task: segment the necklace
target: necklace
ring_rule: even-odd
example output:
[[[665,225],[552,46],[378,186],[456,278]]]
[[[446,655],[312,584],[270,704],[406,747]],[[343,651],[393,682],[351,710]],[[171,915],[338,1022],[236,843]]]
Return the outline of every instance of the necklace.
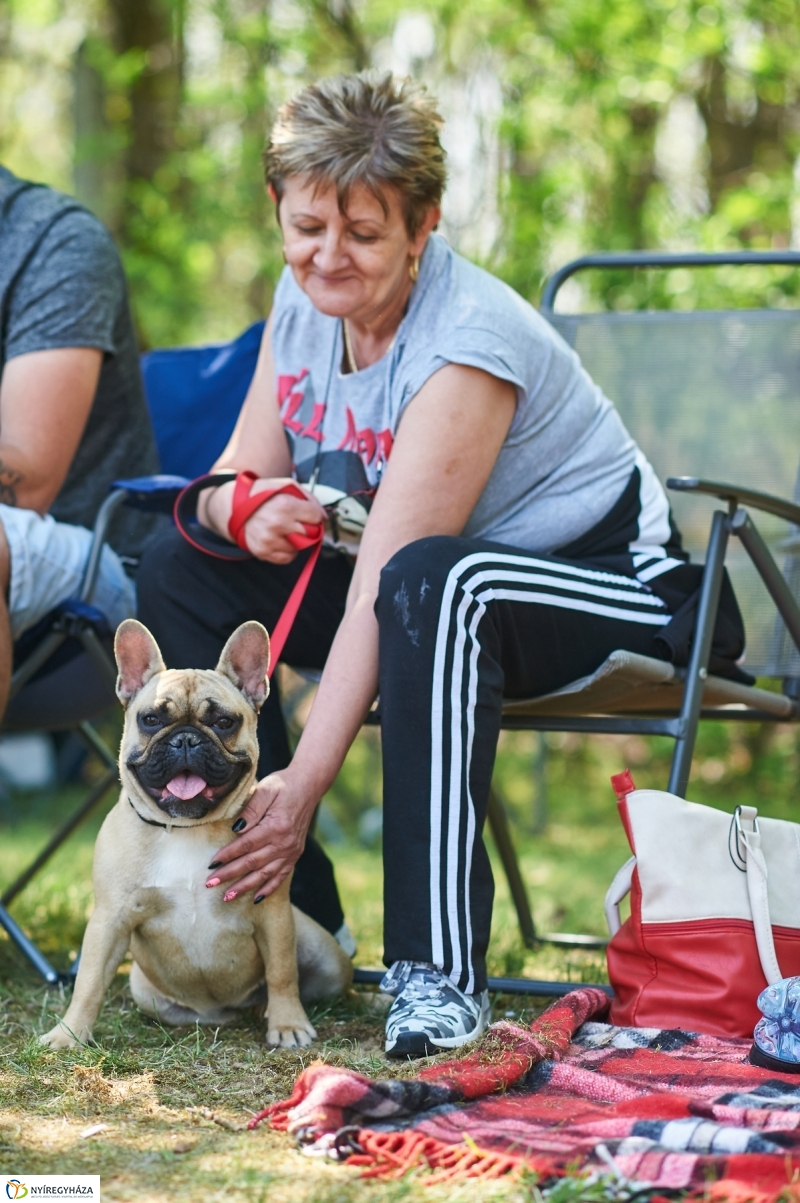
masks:
[[[356,374],[359,370],[357,365],[353,348],[351,338],[346,319],[342,319],[343,333],[347,364],[349,369],[352,374]]]
[[[342,319],[343,337],[346,360],[350,373],[357,374],[360,370],[357,364],[350,334],[346,319]],[[396,339],[396,332],[385,352],[382,354],[387,354],[393,349]]]

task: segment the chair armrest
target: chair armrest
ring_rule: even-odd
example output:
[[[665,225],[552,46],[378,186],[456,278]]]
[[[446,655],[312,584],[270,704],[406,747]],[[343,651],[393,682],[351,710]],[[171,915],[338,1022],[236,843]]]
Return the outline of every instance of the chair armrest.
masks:
[[[761,511],[766,512],[800,527],[800,506],[780,498],[725,483],[707,481],[691,477],[668,478],[667,485],[670,490],[707,494],[736,505],[745,505]]]
[[[80,603],[91,604],[98,576],[102,552],[109,526],[114,515],[123,503],[139,510],[162,513],[171,515],[176,498],[189,481],[179,476],[155,475],[114,481],[109,485],[109,493],[99,510],[95,522],[89,554],[85,565],[78,597]]]
[[[112,481],[110,491],[122,491],[126,494],[125,505],[143,511],[171,514],[177,495],[190,483],[187,478],[170,475],[156,475],[129,479]]]

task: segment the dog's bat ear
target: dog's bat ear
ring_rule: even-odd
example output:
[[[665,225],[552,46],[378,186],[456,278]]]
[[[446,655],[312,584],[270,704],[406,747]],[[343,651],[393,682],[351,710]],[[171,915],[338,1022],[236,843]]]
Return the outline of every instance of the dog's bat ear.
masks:
[[[269,635],[263,625],[255,621],[247,621],[234,631],[223,649],[216,671],[228,677],[258,713],[269,693],[269,682],[267,676],[270,659]]]
[[[117,629],[114,645],[114,651],[118,669],[118,675],[116,688],[117,696],[125,707],[154,675],[165,670],[165,665],[156,641],[146,627],[135,619],[125,619]]]

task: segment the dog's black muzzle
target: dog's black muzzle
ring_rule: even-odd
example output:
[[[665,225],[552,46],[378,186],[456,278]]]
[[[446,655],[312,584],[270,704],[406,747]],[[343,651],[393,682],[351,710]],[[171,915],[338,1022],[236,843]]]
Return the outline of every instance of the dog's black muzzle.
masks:
[[[183,725],[155,738],[145,751],[128,759],[128,766],[148,793],[161,809],[172,817],[202,818],[217,806],[236,786],[253,765],[247,752],[237,753],[224,750],[207,734],[192,725]],[[180,798],[168,792],[167,786],[183,773],[204,779],[205,789],[191,798]]]

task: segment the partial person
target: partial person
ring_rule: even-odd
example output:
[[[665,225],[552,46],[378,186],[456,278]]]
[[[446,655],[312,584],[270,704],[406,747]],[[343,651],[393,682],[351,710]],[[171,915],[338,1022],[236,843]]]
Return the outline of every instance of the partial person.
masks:
[[[328,539],[282,656],[289,665],[324,670],[301,741],[291,756],[275,695],[262,711],[263,777],[235,827],[237,837],[211,863],[207,885],[231,898],[252,890],[257,899],[270,895],[298,861],[317,804],[332,784],[377,694],[383,735],[386,990],[395,996],[387,1019],[386,1052],[411,1057],[460,1046],[480,1035],[489,1020],[486,967],[494,886],[482,834],[504,699],[545,694],[593,671],[617,648],[666,657],[677,655],[671,618],[697,587],[697,572],[686,565],[664,492],[615,410],[554,329],[509,287],[461,257],[435,232],[446,177],[436,105],[418,85],[383,74],[364,73],[321,80],[282,108],[265,151],[266,178],[284,240],[286,264],[265,331],[257,370],[234,433],[216,467],[257,472],[253,492],[294,479],[305,485],[306,499],[275,495],[248,520],[244,533],[253,560],[232,564],[202,554],[172,532],[148,550],[141,569],[140,612],[173,666],[212,666],[237,623],[254,618],[272,629],[304,564],[288,538],[325,519]],[[200,520],[227,539],[233,484],[209,493]],[[742,651],[741,623],[734,613],[728,660]],[[360,545],[354,547],[353,513],[360,508],[366,518]]]
[[[110,235],[97,218],[71,198],[43,185],[22,180],[0,165],[0,718],[7,704],[14,649],[61,602],[78,593],[91,539],[91,526],[114,478],[147,475],[158,470],[157,452],[145,400],[123,269]],[[103,613],[111,630],[135,612],[135,590],[131,573],[154,526],[154,516],[123,508],[113,522],[103,554],[93,605]]]

